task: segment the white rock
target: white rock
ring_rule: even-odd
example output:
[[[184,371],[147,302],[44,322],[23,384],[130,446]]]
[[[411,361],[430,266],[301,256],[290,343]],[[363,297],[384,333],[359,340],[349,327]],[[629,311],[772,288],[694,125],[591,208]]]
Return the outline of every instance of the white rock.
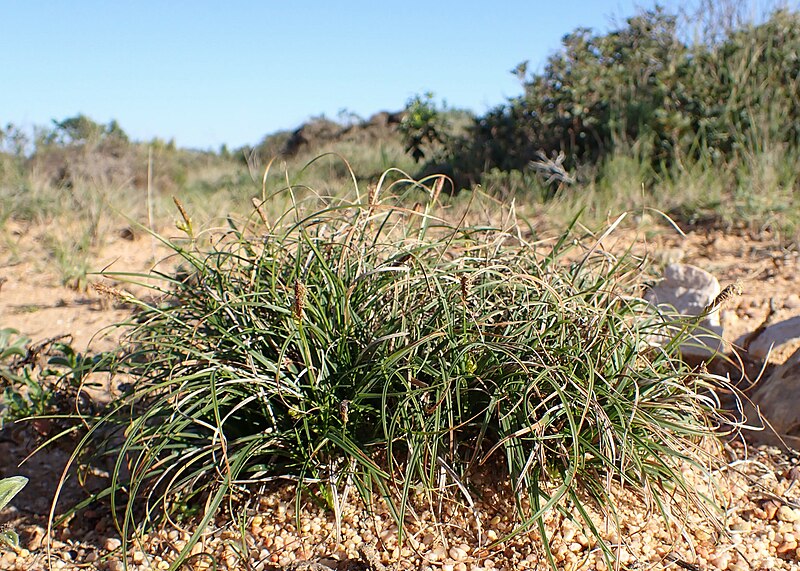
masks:
[[[715,568],[723,571],[727,569],[731,558],[731,552],[725,551],[713,557],[710,562]]]
[[[696,316],[701,314],[706,307],[712,303],[721,291],[720,283],[713,275],[700,268],[686,264],[669,264],[665,269],[663,280],[645,294],[645,299],[666,313],[674,311],[683,316]],[[681,350],[685,355],[703,358],[722,350],[722,329],[718,307],[703,319],[693,337],[681,346]]]
[[[789,506],[783,505],[778,510],[777,516],[780,521],[787,522],[794,522],[800,520],[800,510],[790,508]]]
[[[447,553],[443,546],[436,546],[432,551],[428,553],[427,557],[430,561],[434,562],[436,561],[440,561],[446,558]]]
[[[796,316],[768,326],[760,333],[750,340],[747,353],[751,359],[765,359],[769,352],[778,350],[785,346],[796,343],[800,343],[800,316]],[[736,341],[736,345],[743,348],[750,333],[741,336]]]
[[[800,295],[796,294],[790,294],[784,302],[784,307],[788,309],[795,309],[800,308]]]
[[[121,540],[117,538],[107,538],[104,544],[105,549],[108,551],[113,551],[117,549],[121,546]]]

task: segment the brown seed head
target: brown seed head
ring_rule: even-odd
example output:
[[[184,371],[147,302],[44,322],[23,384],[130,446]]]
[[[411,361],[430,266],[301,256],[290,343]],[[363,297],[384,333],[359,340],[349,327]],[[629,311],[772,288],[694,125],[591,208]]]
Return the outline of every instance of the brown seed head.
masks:
[[[741,295],[743,292],[743,288],[741,282],[737,281],[732,284],[727,285],[706,308],[704,312],[708,313],[716,309],[733,297]]]
[[[252,199],[252,203],[257,213],[267,229],[269,229],[269,224],[265,212],[263,211],[262,204],[257,198],[253,197]]]
[[[182,203],[177,197],[173,196],[173,200],[184,222],[182,225],[178,224],[178,228],[192,236],[193,232],[191,220],[187,212]]]
[[[461,289],[461,294],[462,300],[465,304],[468,300],[470,287],[471,287],[471,281],[468,275],[464,273],[459,276],[460,285]]]
[[[103,283],[92,283],[91,287],[100,294],[104,296],[116,299],[123,302],[129,302],[135,299],[132,294],[107,285]]]
[[[435,203],[438,199],[440,195],[443,188],[445,179],[443,175],[434,182],[432,189],[431,198],[431,202]]]
[[[293,314],[296,319],[301,320],[303,319],[304,315],[305,300],[307,292],[306,286],[298,280],[295,280],[294,287],[294,295]]]

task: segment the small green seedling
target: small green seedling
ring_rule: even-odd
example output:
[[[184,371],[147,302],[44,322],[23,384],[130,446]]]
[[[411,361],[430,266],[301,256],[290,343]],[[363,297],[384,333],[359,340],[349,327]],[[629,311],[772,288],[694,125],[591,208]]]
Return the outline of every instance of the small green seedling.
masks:
[[[21,491],[28,482],[28,478],[21,476],[15,476],[0,480],[0,509],[6,506],[11,499]],[[0,543],[16,549],[19,545],[19,535],[12,529],[9,528],[0,530]]]

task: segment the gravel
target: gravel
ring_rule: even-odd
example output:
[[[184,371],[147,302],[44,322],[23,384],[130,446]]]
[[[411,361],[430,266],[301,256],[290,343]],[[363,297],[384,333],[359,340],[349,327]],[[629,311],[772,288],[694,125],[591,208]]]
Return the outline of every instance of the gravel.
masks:
[[[241,534],[239,524],[221,518],[193,549],[191,563],[182,569],[322,570],[326,569],[384,571],[392,570],[455,571],[546,569],[547,564],[537,532],[523,533],[503,543],[494,543],[512,530],[516,523],[510,492],[486,475],[481,485],[483,493],[474,513],[459,505],[444,503],[431,506],[420,500],[406,519],[409,534],[403,542],[398,541],[396,525],[379,503],[374,516],[352,499],[343,509],[339,541],[333,514],[308,501],[297,518],[292,484],[270,490],[256,500]],[[710,476],[717,484],[721,526],[714,526],[703,514],[692,511],[678,516],[681,506],[671,505],[675,521],[667,527],[658,513],[648,513],[641,500],[613,486],[612,494],[621,516],[619,529],[597,509],[590,515],[605,540],[609,542],[624,569],[716,569],[725,570],[800,569],[800,455],[770,447],[748,449],[740,445],[727,448],[732,461]],[[131,571],[167,569],[190,538],[190,529],[165,528],[133,542],[125,554],[108,515],[90,510],[56,529],[51,543],[52,569],[103,569],[113,571],[125,569],[124,559]],[[546,524],[550,548],[560,569],[604,571],[607,567],[596,540],[589,531],[559,513],[549,514]],[[15,526],[21,536],[21,550],[0,552],[0,569],[30,570],[47,568],[47,545],[42,518],[11,508],[3,512],[3,520]],[[687,466],[686,471],[700,489],[707,486],[707,475]],[[432,506],[443,523],[436,526]]]

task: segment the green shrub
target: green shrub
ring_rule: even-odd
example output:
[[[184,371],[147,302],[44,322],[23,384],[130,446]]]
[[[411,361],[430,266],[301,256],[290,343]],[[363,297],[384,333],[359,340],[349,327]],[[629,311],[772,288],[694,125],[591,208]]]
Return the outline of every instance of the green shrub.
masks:
[[[429,92],[421,96],[417,95],[407,102],[405,112],[400,125],[400,131],[403,137],[406,152],[410,154],[416,162],[420,162],[427,155],[431,155],[446,142],[445,137],[447,126],[441,112],[437,108],[433,100],[433,94]]]
[[[721,420],[712,390],[721,379],[692,371],[676,356],[681,337],[667,347],[655,348],[650,339],[668,327],[685,332],[691,324],[674,323],[638,298],[636,264],[594,251],[576,257],[569,252],[579,243],[568,231],[550,246],[525,241],[523,227],[451,226],[438,217],[437,198],[442,186],[437,180],[430,190],[420,186],[380,188],[354,202],[329,199],[326,207],[305,210],[300,203],[266,228],[247,223],[236,225],[209,246],[195,234],[190,242],[165,242],[191,271],[164,280],[162,303],[142,303],[128,340],[132,349],[117,366],[135,378],[130,391],[115,401],[80,444],[78,451],[117,459],[106,495],[127,506],[119,526],[125,536],[165,515],[198,511],[197,531],[179,556],[184,559],[220,506],[245,486],[278,478],[296,479],[299,493],[312,487],[338,514],[344,488],[356,488],[369,507],[377,496],[385,500],[401,531],[413,490],[423,490],[429,499],[453,493],[453,485],[442,486],[442,472],[467,496],[469,476],[484,463],[502,457],[512,489],[529,499],[519,503],[520,531],[536,525],[548,550],[543,517],[551,510],[593,501],[614,514],[605,483],[613,480],[638,493],[669,519],[663,503],[679,497],[684,507],[707,502],[681,472],[685,463],[713,463],[700,446]],[[427,203],[410,210],[403,199],[382,195],[402,189],[430,192]],[[584,524],[600,538],[586,514]],[[600,541],[609,562],[613,551]]]
[[[64,336],[32,345],[30,338],[21,335],[13,328],[0,329],[0,385],[4,387],[0,404],[0,428],[8,422],[68,414],[79,406],[87,407],[90,400],[85,397],[84,389],[93,386],[88,378],[90,373],[108,369],[112,358],[111,354],[87,355],[76,352]],[[85,412],[90,413],[92,408],[86,408]]]
[[[4,508],[22,489],[27,484],[28,478],[21,476],[16,476],[0,479],[0,509]],[[0,532],[0,544],[4,544],[13,548],[18,548],[19,544],[19,537],[17,533],[9,527],[4,527]]]
[[[796,149],[800,141],[800,116],[796,102],[800,79],[800,12],[776,9],[765,22],[744,24],[689,45],[682,39],[690,33],[680,27],[678,18],[658,7],[627,19],[624,26],[603,35],[581,28],[564,37],[561,49],[549,58],[542,71],[526,77],[524,64],[518,68],[525,92],[477,119],[468,137],[449,142],[454,168],[478,181],[481,173],[496,167],[505,171],[526,169],[539,150],[550,156],[564,151],[568,169],[583,164],[599,164],[619,146],[643,145],[655,175],[665,175],[673,165],[703,158],[735,164],[764,145],[788,145]]]

